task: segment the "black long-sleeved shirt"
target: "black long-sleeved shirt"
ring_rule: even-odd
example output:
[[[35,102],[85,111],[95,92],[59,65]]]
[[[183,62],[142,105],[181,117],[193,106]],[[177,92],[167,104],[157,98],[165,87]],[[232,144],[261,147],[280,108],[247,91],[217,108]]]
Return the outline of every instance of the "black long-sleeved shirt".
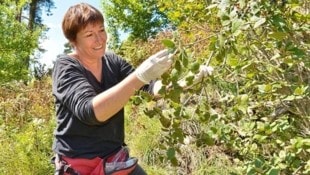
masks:
[[[102,78],[101,82],[98,82],[91,72],[82,66],[79,61],[66,55],[61,55],[56,61],[53,71],[52,80],[53,80],[52,91],[55,98],[56,115],[57,119],[57,125],[54,133],[55,137],[53,145],[53,149],[56,153],[70,157],[87,158],[101,157],[106,155],[121,146],[124,142],[124,110],[123,108],[108,120],[104,122],[100,122],[96,119],[92,103],[92,99],[98,94],[114,86],[134,71],[134,68],[124,60],[113,53],[106,53],[102,58]],[[153,85],[153,84],[143,87],[143,90],[151,92]]]

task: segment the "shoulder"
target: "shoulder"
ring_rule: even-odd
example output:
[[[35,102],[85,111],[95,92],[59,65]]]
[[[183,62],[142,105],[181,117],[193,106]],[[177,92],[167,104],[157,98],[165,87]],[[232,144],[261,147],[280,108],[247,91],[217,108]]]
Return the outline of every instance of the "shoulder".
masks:
[[[77,68],[81,67],[80,63],[74,58],[68,55],[64,54],[59,54],[61,55],[58,55],[54,65],[54,69],[57,69],[67,67],[65,68],[73,67]]]
[[[58,54],[55,64],[77,64],[78,62],[77,60],[70,56],[66,54],[60,54],[59,56]]]
[[[60,54],[62,55],[58,55],[53,68],[53,74],[58,74],[56,75],[64,74],[64,75],[75,72],[83,72],[83,68],[79,62],[77,60],[70,56],[65,54]]]

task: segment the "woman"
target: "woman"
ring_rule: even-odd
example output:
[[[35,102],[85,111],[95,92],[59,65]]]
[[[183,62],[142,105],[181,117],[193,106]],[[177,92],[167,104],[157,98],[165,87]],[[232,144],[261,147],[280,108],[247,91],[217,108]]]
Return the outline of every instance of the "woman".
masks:
[[[107,35],[104,25],[104,19],[100,11],[86,3],[80,3],[69,8],[64,16],[62,24],[62,29],[65,36],[74,48],[74,52],[67,55],[61,55],[56,61],[53,72],[53,94],[55,98],[56,113],[57,119],[57,126],[54,133],[55,137],[53,145],[53,150],[56,155],[55,165],[57,174],[86,174],[101,175],[107,173],[107,165],[112,165],[106,163],[112,161],[132,163],[125,170],[130,169],[131,174],[146,174],[140,166],[128,156],[124,141],[124,106],[135,92],[140,89],[153,93],[152,92],[157,83],[154,80],[159,77],[170,68],[172,55],[166,50],[161,51],[150,57],[146,60],[135,70],[131,65],[115,54],[106,52]]]

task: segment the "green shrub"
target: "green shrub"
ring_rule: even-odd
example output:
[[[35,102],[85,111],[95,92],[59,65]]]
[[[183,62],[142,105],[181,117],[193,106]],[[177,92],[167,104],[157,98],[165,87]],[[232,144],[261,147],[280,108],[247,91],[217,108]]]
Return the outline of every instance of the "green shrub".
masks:
[[[53,130],[55,125],[53,106],[53,99],[51,95],[51,88],[50,79],[48,78],[42,81],[34,81],[27,85],[15,82],[4,85],[0,88],[0,98],[3,99],[0,103],[0,143],[2,147],[0,150],[0,160],[1,164],[0,169],[0,174],[15,175],[15,174],[30,175],[53,174],[53,168],[50,162],[52,155],[51,147]]]

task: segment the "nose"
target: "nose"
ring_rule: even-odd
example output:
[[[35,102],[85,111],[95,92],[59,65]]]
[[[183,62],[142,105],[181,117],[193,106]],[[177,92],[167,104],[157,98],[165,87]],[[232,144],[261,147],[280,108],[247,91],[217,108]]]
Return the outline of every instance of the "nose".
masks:
[[[103,34],[99,33],[95,35],[95,41],[99,43],[100,44],[102,44],[104,40],[104,38]]]

